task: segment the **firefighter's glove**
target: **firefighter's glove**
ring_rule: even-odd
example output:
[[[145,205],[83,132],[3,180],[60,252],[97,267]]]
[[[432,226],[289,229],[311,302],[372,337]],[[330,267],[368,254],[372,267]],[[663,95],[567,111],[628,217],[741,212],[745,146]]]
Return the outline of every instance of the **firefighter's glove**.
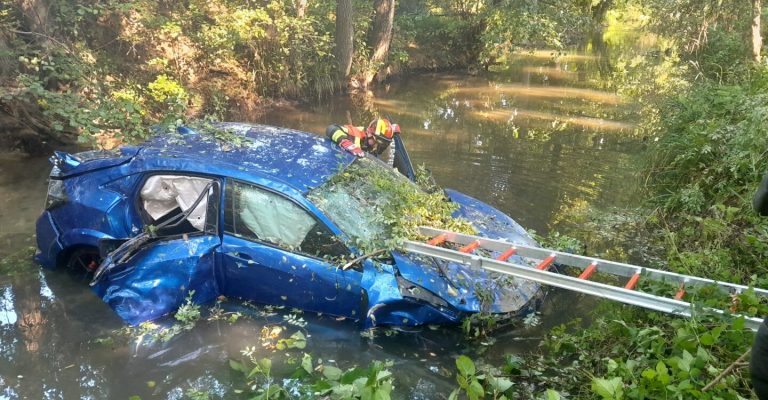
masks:
[[[347,139],[344,139],[339,142],[339,146],[349,153],[354,155],[358,157],[363,157],[364,153],[362,149],[357,145],[351,141]]]

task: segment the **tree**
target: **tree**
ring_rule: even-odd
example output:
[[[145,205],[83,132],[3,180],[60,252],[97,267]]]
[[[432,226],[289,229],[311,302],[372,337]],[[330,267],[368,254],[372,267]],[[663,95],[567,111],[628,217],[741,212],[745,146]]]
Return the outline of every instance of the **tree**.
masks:
[[[367,87],[373,80],[380,67],[387,59],[392,38],[394,20],[395,4],[395,0],[374,0],[374,7],[375,14],[370,37],[370,45],[372,49],[372,53],[369,70],[365,72],[363,87]]]
[[[308,4],[308,0],[294,0],[294,7],[296,12],[296,16],[299,18],[304,18],[307,10]]]
[[[350,75],[354,48],[353,45],[353,13],[352,0],[337,0],[336,13],[336,34],[335,38],[336,46],[336,55],[339,68],[339,78],[341,82],[347,83]]]
[[[761,36],[761,15],[762,9],[760,0],[752,0],[752,26],[751,30],[752,42],[752,54],[753,58],[756,62],[760,62],[761,60],[762,37]]]

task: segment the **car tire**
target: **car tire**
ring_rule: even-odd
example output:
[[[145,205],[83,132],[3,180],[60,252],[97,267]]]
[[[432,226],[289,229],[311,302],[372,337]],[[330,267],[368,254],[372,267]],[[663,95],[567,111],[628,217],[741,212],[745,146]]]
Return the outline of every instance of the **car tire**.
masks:
[[[69,256],[65,264],[67,271],[77,276],[81,276],[84,278],[90,278],[99,266],[102,260],[101,259],[98,249],[89,247],[81,247],[75,249]]]

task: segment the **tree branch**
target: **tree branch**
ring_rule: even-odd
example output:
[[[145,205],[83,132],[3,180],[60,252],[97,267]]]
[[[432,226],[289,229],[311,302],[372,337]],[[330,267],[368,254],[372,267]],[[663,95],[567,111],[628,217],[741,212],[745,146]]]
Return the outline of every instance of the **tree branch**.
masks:
[[[750,353],[752,349],[749,349],[744,353],[736,360],[725,369],[716,377],[702,389],[702,392],[705,392],[712,388],[713,386],[723,378],[728,375],[731,371],[742,363]]]

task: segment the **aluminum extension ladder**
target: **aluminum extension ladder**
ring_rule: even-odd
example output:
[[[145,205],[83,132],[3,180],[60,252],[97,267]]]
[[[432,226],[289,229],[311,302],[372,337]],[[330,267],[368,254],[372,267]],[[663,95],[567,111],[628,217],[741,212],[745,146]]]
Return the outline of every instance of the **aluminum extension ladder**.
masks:
[[[470,266],[541,283],[670,314],[688,317],[692,316],[692,304],[682,300],[686,286],[715,285],[727,293],[737,294],[748,289],[746,286],[679,274],[666,271],[582,256],[535,247],[514,244],[501,240],[496,240],[426,227],[419,227],[421,235],[432,238],[425,243],[413,241],[406,241],[403,247],[407,251],[450,261],[462,263]],[[678,290],[673,298],[655,295],[635,290],[640,277],[677,284]],[[596,271],[629,279],[623,286],[614,286],[588,280]],[[549,271],[549,267],[554,263],[581,269],[581,273],[577,278]],[[517,264],[506,261],[514,255],[539,261],[535,267]],[[745,326],[756,331],[762,322],[761,318],[744,316]],[[486,257],[472,253],[477,249],[482,249],[501,254],[494,258]],[[753,288],[755,295],[768,297],[768,290]],[[458,250],[440,247],[444,243],[454,243],[461,246]],[[724,314],[723,310],[703,308],[707,311]]]

